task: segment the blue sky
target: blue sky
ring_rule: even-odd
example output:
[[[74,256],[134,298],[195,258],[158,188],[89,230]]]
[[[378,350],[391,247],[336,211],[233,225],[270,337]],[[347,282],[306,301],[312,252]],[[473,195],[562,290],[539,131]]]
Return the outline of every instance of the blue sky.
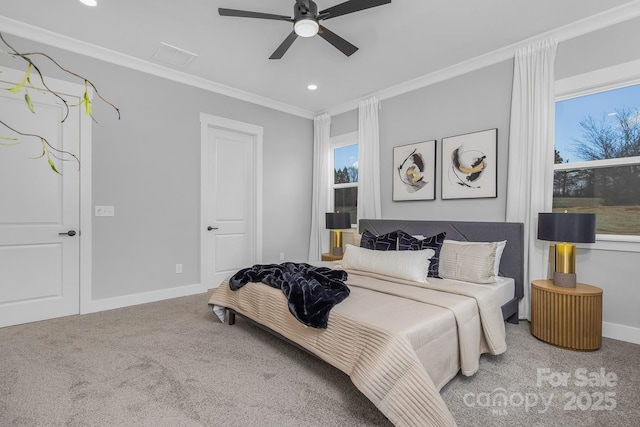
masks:
[[[603,117],[615,123],[615,116],[608,115],[625,107],[633,109],[640,109],[640,84],[636,85],[558,102],[556,104],[556,114],[555,123],[556,127],[555,142],[556,149],[558,149],[562,158],[566,161],[583,161],[571,151],[574,139],[582,139],[582,129],[579,124],[582,119],[590,114],[594,119],[596,123],[600,123]]]
[[[357,144],[343,147],[336,148],[334,154],[334,164],[336,169],[341,169],[345,167],[349,167],[357,163],[358,159],[358,153]]]

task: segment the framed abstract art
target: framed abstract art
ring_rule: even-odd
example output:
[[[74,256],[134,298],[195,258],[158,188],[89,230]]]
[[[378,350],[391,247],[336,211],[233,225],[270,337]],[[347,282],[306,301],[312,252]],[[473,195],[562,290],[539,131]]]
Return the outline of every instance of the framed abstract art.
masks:
[[[442,139],[442,199],[491,198],[497,197],[497,129],[486,130]]]
[[[431,140],[412,144],[394,147],[393,152],[393,201],[422,200],[435,200],[435,175],[436,159],[436,140]]]

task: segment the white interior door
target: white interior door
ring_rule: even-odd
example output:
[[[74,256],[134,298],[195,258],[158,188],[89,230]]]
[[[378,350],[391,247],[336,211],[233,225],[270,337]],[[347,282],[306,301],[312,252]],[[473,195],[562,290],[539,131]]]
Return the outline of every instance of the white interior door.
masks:
[[[0,123],[0,137],[18,137],[19,144],[0,147],[0,327],[79,313],[79,169],[76,161],[56,162],[60,175],[51,170],[45,158],[33,159],[43,153],[39,138],[20,136]],[[74,153],[79,153],[80,125],[78,109],[72,109],[65,122],[60,123],[66,112],[59,100],[49,94],[35,90],[29,91],[36,113],[30,112],[25,104],[24,93],[16,94],[0,89],[0,119],[20,132],[40,135],[46,138],[54,147]],[[10,87],[22,78],[22,74],[13,70],[3,69],[0,75],[0,88]],[[69,98],[69,104],[77,103],[78,99]],[[78,86],[80,96],[85,88]],[[6,144],[13,141],[1,140]]]
[[[240,269],[258,263],[261,257],[260,221],[261,217],[260,187],[261,179],[261,148],[262,128],[211,116],[202,115],[202,219],[201,223],[202,231],[202,284],[209,288],[215,287],[228,276]]]

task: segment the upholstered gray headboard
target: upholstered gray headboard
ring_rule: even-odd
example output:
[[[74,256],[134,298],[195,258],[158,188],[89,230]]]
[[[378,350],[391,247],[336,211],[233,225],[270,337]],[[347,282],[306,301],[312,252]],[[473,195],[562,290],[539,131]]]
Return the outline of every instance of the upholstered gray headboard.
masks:
[[[415,220],[361,219],[359,223],[359,234],[367,230],[374,234],[379,235],[396,230],[400,230],[413,235],[431,236],[445,231],[447,239],[463,241],[507,241],[500,265],[500,275],[513,278],[515,282],[515,297],[509,307],[503,307],[503,312],[508,320],[517,323],[517,303],[524,295],[524,229],[523,223],[491,222],[441,221]]]

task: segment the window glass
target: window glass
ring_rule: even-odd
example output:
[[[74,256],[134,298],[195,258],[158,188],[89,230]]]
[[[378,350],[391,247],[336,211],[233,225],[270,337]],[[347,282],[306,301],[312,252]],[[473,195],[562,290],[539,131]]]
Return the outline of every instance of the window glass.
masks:
[[[554,211],[587,212],[596,213],[597,234],[640,235],[640,85],[634,85],[556,102],[555,163],[553,205]]]
[[[640,116],[640,84],[559,101],[556,105],[556,122],[555,145],[556,150],[564,162],[572,162],[611,158],[627,157],[640,155],[638,151],[639,122]],[[635,154],[626,150],[630,148],[635,148]]]
[[[334,184],[353,183],[358,183],[358,145],[356,144],[351,145],[340,147],[334,149]]]
[[[358,144],[349,144],[351,145],[338,146],[334,148],[332,153],[334,170],[333,173],[333,196],[334,212],[351,213],[351,220],[353,224],[357,223],[357,205],[358,183]]]
[[[639,166],[619,166],[613,167],[567,171],[554,171],[554,195],[553,210],[561,212],[565,210],[576,213],[596,213],[597,234],[633,235],[640,235],[640,179]]]
[[[347,187],[345,188],[338,188],[334,189],[334,212],[339,212],[344,213],[349,212],[351,215],[351,222],[354,223],[356,222],[357,214],[357,195],[358,187]]]

